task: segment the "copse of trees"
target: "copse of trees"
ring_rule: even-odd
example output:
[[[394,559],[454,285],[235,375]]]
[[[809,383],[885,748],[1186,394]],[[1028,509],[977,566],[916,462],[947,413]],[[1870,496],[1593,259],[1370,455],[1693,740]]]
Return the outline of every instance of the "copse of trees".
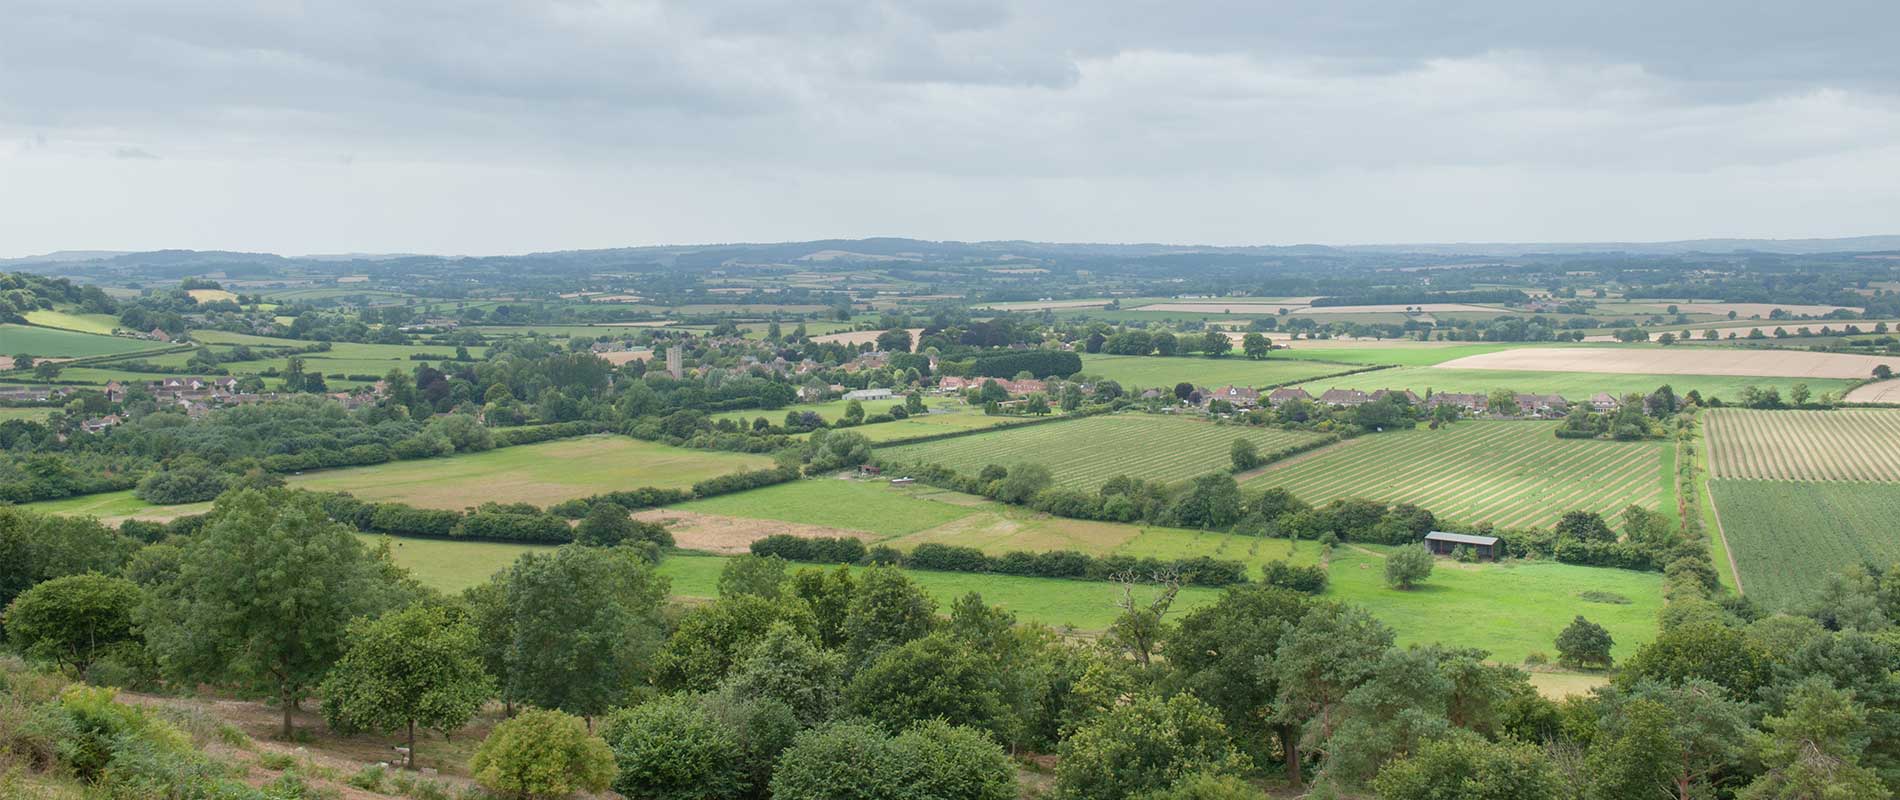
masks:
[[[1128,556],[1095,556],[1075,551],[1011,552],[993,557],[974,547],[933,543],[920,544],[907,554],[888,549],[869,550],[857,539],[808,538],[779,534],[755,540],[750,546],[752,555],[811,563],[846,564],[892,564],[910,569],[1101,581],[1116,580],[1118,576],[1150,576],[1158,574],[1176,574],[1187,585],[1218,587],[1247,581],[1244,563],[1203,556],[1172,561]]]

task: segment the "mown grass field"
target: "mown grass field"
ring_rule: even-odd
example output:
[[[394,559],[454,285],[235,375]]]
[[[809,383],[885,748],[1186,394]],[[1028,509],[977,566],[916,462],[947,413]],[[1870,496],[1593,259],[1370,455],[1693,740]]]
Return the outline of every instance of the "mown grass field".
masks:
[[[1712,476],[1718,478],[1807,481],[1856,481],[1889,482],[1900,481],[1900,409],[1852,409],[1829,411],[1772,411],[1723,408],[1708,411],[1706,425]]]
[[[1444,518],[1466,525],[1488,521],[1500,527],[1550,526],[1567,510],[1589,510],[1613,519],[1629,504],[1658,509],[1672,492],[1668,478],[1673,451],[1661,442],[1619,442],[1557,439],[1553,432],[1559,423],[1534,421],[1463,421],[1437,431],[1423,429],[1363,436],[1266,470],[1244,484],[1248,490],[1282,486],[1309,503],[1319,504],[1338,498],[1361,497],[1380,501],[1414,503]]]
[[[1274,358],[1251,360],[1239,355],[1236,346],[1236,354],[1221,358],[1186,356],[1171,357],[1083,354],[1083,373],[1116,381],[1125,388],[1170,388],[1181,381],[1212,389],[1228,385],[1255,387],[1290,383],[1358,368],[1363,365],[1322,364],[1311,361]]]
[[[88,314],[46,309],[38,309],[24,314],[25,319],[34,325],[71,330],[86,333],[109,335],[118,325],[118,319],[109,314]]]
[[[26,504],[20,507],[43,513],[76,516],[94,516],[111,523],[130,518],[158,521],[167,521],[182,516],[203,513],[210,509],[212,503],[206,502],[162,506],[148,503],[136,497],[131,489]]]
[[[12,420],[44,421],[51,413],[58,409],[47,407],[26,407],[22,408],[8,407],[0,407],[0,422]]]
[[[1394,628],[1401,644],[1434,642],[1487,649],[1496,661],[1515,664],[1534,651],[1554,655],[1554,637],[1578,613],[1606,627],[1615,640],[1614,655],[1621,661],[1654,637],[1654,619],[1661,606],[1661,580],[1658,574],[1537,562],[1489,565],[1458,564],[1441,558],[1427,584],[1404,593],[1383,586],[1382,550],[1341,549],[1330,563],[1332,585],[1325,597],[1363,606]],[[944,610],[956,598],[973,591],[1015,613],[1019,620],[1095,633],[1109,626],[1118,612],[1119,587],[1113,583],[958,573],[906,571]],[[393,557],[426,584],[449,593],[480,583],[525,553],[548,550],[543,546],[390,537]],[[717,579],[725,558],[674,553],[663,560],[658,571],[670,579],[673,595],[691,598],[717,597]],[[1174,607],[1177,613],[1210,604],[1219,598],[1219,590],[1192,587],[1181,590]],[[1578,596],[1586,589],[1617,594],[1631,601],[1627,604],[1592,603]],[[384,538],[365,534],[362,538],[373,546]]]
[[[1269,360],[1284,359],[1372,365],[1427,366],[1462,357],[1512,349],[1526,345],[1505,343],[1458,343],[1397,341],[1351,342],[1331,340],[1293,340],[1267,332],[1276,345],[1284,345],[1287,349],[1276,349]]]
[[[879,449],[880,458],[899,463],[936,463],[971,475],[990,463],[1006,466],[1027,462],[1048,465],[1060,486],[1083,489],[1094,489],[1113,476],[1125,474],[1149,480],[1178,481],[1229,468],[1231,444],[1241,437],[1253,441],[1262,457],[1319,440],[1317,434],[1233,425],[1150,414],[1116,414]]]
[[[162,343],[69,330],[8,323],[0,325],[0,354],[11,355],[28,354],[37,358],[50,357],[84,357],[123,354],[165,347]]]
[[[458,509],[488,501],[533,503],[542,506],[599,493],[647,486],[685,488],[698,481],[736,471],[769,467],[772,461],[764,456],[685,449],[618,436],[599,435],[497,449],[468,455],[311,472],[290,478],[293,487],[322,491],[345,491],[365,500],[406,502],[417,506]]]
[[[1802,601],[1820,587],[1827,576],[1850,566],[1868,564],[1887,569],[1900,562],[1900,539],[1895,536],[1895,522],[1900,519],[1900,484],[1766,480],[1712,479],[1709,486],[1728,545],[1739,570],[1743,594],[1769,608],[1784,608]]]
[[[1427,389],[1437,392],[1484,393],[1500,387],[1523,393],[1556,393],[1574,401],[1583,401],[1600,391],[1619,396],[1633,392],[1647,394],[1666,383],[1680,396],[1694,389],[1705,397],[1716,396],[1733,402],[1739,398],[1743,386],[1774,387],[1786,398],[1793,383],[1805,382],[1815,395],[1846,390],[1848,380],[1663,374],[1628,374],[1462,369],[1415,366],[1316,380],[1300,385],[1315,396],[1329,388],[1353,388],[1368,391],[1384,388],[1399,389],[1408,388],[1423,396]]]

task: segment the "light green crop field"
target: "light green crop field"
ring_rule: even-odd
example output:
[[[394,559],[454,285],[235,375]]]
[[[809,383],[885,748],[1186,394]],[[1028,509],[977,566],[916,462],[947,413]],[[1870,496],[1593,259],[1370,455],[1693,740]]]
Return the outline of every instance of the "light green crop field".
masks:
[[[643,487],[686,488],[701,480],[742,470],[770,467],[769,457],[679,448],[617,436],[598,435],[497,449],[468,455],[311,472],[290,478],[291,486],[318,491],[346,491],[364,500],[397,501],[425,507],[458,509],[486,502],[526,502],[544,506],[566,500],[610,491]]]
[[[10,355],[27,354],[37,357],[86,357],[129,353],[165,347],[163,343],[52,328],[15,324],[0,324],[0,354]]]
[[[882,481],[861,481],[824,478],[798,481],[693,501],[669,508],[703,514],[774,520],[866,532],[887,536],[898,536],[936,527],[980,512],[979,506],[927,500],[914,488],[890,486]]]
[[[1565,511],[1592,510],[1613,521],[1628,504],[1660,509],[1673,494],[1670,468],[1674,450],[1661,442],[1623,442],[1557,439],[1553,432],[1559,423],[1532,421],[1465,421],[1434,431],[1424,429],[1366,435],[1268,469],[1243,484],[1251,490],[1282,486],[1301,499],[1317,505],[1334,499],[1358,497],[1387,502],[1415,503],[1445,519],[1468,525],[1487,521],[1501,527],[1551,526]]]
[[[1726,541],[1738,568],[1743,595],[1771,609],[1786,608],[1811,596],[1829,576],[1851,566],[1866,565],[1887,569],[1900,562],[1900,539],[1895,538],[1895,521],[1900,519],[1900,484],[1770,480],[1713,479],[1708,482]]]
[[[1324,364],[1303,360],[1270,358],[1256,361],[1236,355],[1220,358],[1193,356],[1170,357],[1087,354],[1083,356],[1083,373],[1116,381],[1124,387],[1169,388],[1182,381],[1209,388],[1231,385],[1257,387],[1290,383],[1358,368],[1364,365]]]
[[[1540,562],[1465,565],[1440,558],[1430,579],[1419,588],[1398,592],[1383,585],[1382,551],[1341,549],[1330,562],[1332,585],[1325,597],[1361,605],[1393,627],[1401,644],[1434,642],[1487,649],[1497,662],[1518,663],[1531,652],[1553,653],[1556,634],[1578,614],[1605,626],[1615,640],[1614,655],[1623,660],[1654,637],[1654,619],[1661,607],[1661,578],[1658,574]],[[1104,630],[1116,617],[1120,588],[1114,583],[911,570],[905,573],[945,609],[956,598],[973,591],[1016,614],[1019,620],[1090,632]],[[477,584],[512,564],[523,553],[549,551],[547,546],[388,537],[395,560],[427,585],[449,593]],[[673,554],[663,559],[657,571],[669,578],[675,597],[715,598],[723,557]],[[1191,587],[1181,590],[1174,607],[1177,614],[1218,600],[1219,590]],[[1591,603],[1579,597],[1586,589],[1617,594],[1631,601],[1627,604]],[[362,539],[373,546],[385,538],[365,534]],[[793,569],[818,568],[811,565],[793,565]],[[1155,590],[1141,589],[1141,599]]]
[[[990,464],[1007,466],[1027,462],[1048,465],[1059,485],[1081,489],[1094,489],[1113,476],[1124,474],[1150,480],[1178,481],[1229,468],[1232,442],[1244,438],[1254,442],[1262,458],[1319,440],[1319,434],[1213,423],[1170,416],[1133,413],[1101,416],[880,449],[879,458],[896,463],[937,464],[971,475]]]
[[[1437,392],[1484,393],[1500,387],[1523,393],[1556,393],[1574,401],[1586,400],[1599,391],[1619,396],[1630,392],[1648,393],[1663,385],[1670,385],[1679,396],[1696,389],[1705,397],[1715,396],[1732,401],[1739,398],[1743,386],[1776,387],[1785,399],[1793,383],[1806,382],[1814,394],[1844,391],[1851,383],[1845,380],[1660,374],[1627,374],[1450,369],[1425,366],[1399,368],[1317,380],[1300,385],[1315,396],[1329,388],[1372,390],[1408,388],[1423,396],[1427,389]]]
[[[1519,343],[1461,343],[1396,341],[1345,342],[1334,340],[1293,340],[1277,337],[1269,331],[1268,336],[1277,344],[1287,348],[1273,351],[1271,359],[1322,361],[1367,365],[1428,366],[1459,358],[1532,346]]]
[[[1705,427],[1713,477],[1771,480],[1900,482],[1900,409],[1847,409],[1828,411],[1710,409]]]
[[[133,518],[154,521],[167,521],[178,517],[204,513],[210,510],[211,502],[205,502],[170,505],[154,505],[136,497],[131,489],[25,504],[20,507],[42,513],[75,516],[92,516],[111,523]]]
[[[108,314],[89,314],[43,309],[28,312],[23,316],[30,324],[96,334],[109,335],[118,325],[118,319]]]

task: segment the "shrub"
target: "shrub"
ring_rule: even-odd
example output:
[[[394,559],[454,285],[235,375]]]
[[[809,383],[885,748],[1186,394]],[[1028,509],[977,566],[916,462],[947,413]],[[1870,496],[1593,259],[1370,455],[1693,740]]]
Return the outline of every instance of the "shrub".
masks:
[[[610,787],[616,772],[614,753],[603,740],[589,734],[579,718],[557,711],[529,709],[497,725],[478,748],[469,765],[475,780],[488,789],[502,793],[530,796],[563,796],[580,791],[601,792]]]
[[[1385,579],[1388,586],[1402,590],[1409,589],[1427,579],[1431,574],[1434,564],[1434,557],[1421,546],[1413,545],[1399,548],[1387,557],[1385,567]]]

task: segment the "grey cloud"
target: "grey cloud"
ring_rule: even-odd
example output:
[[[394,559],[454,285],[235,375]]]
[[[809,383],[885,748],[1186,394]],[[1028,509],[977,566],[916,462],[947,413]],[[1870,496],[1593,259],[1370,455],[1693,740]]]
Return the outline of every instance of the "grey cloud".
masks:
[[[135,147],[121,147],[113,150],[113,157],[124,160],[159,160],[159,156],[146,150]]]

